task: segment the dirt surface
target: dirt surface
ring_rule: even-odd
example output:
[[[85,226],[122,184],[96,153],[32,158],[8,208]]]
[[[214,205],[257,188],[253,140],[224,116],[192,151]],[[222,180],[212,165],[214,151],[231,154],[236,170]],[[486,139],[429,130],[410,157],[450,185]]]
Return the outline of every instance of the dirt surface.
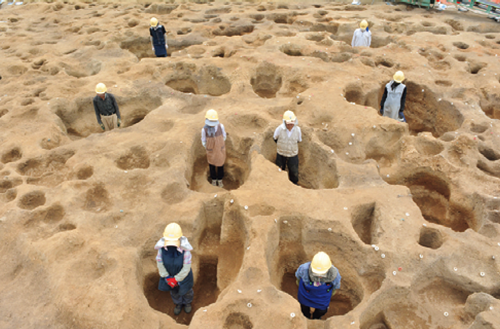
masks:
[[[450,9],[443,12],[383,4],[354,6],[340,3],[151,3],[153,4],[66,2],[1,5],[0,16],[0,328],[246,328],[343,328],[378,329],[413,328],[500,328],[500,62],[500,25],[486,18]],[[191,315],[174,316],[169,294],[157,290],[158,276],[153,248],[167,223],[178,221],[192,244],[195,299]],[[343,278],[325,319],[311,322],[301,315],[294,278],[296,268],[321,250],[329,254]],[[205,112],[216,108],[228,134],[225,189],[210,185],[205,153],[199,138]],[[276,146],[271,136],[285,110],[296,112],[303,135],[299,153],[299,186],[294,186],[275,164]],[[398,69],[405,72],[408,91],[405,124],[380,116],[378,105],[384,86]],[[97,123],[91,102],[97,82],[105,82],[121,108],[123,128],[103,133]],[[168,31],[169,58],[154,58],[149,41],[149,19],[155,15]],[[351,48],[350,40],[361,19],[368,20],[373,36],[372,48]]]

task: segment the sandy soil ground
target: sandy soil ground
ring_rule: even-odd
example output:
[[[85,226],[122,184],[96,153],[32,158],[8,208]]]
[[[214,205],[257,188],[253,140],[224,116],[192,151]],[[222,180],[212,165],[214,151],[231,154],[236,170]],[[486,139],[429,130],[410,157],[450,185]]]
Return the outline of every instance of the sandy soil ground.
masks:
[[[426,328],[500,328],[500,89],[500,25],[487,18],[450,9],[443,12],[383,4],[354,6],[340,3],[209,3],[105,4],[71,1],[1,6],[0,21],[0,328],[248,328],[359,328],[363,329]],[[169,294],[158,291],[154,246],[167,222],[179,222],[194,247],[195,300],[193,314],[174,316]],[[343,277],[341,290],[334,296],[325,320],[311,321],[301,316],[294,280],[294,270],[320,250],[327,252]],[[296,112],[304,139],[300,146],[299,186],[294,186],[275,165],[276,146],[271,137],[285,109]],[[206,157],[199,138],[206,111],[215,108],[228,133],[225,189],[209,184]],[[408,92],[405,124],[378,115],[379,103],[385,84],[398,69],[405,72]],[[118,99],[124,127],[104,134],[97,125],[91,101],[96,83],[103,81]],[[169,58],[154,58],[149,41],[149,19],[155,15],[168,30]],[[372,48],[351,48],[350,40],[361,19],[368,19],[373,36]]]

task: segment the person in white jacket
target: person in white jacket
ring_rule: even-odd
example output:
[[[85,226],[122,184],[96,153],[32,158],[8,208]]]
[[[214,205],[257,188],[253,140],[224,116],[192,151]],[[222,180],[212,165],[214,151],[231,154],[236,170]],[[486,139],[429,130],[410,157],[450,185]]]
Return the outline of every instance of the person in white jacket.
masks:
[[[364,19],[360,24],[360,28],[355,30],[352,41],[351,46],[354,47],[370,47],[371,43],[371,33],[369,30],[368,26],[368,22]]]

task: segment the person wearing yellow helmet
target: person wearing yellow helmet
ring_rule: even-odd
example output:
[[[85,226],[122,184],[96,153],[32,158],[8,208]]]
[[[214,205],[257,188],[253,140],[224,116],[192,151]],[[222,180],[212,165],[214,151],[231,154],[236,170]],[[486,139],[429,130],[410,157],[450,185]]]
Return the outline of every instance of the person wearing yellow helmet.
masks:
[[[368,22],[364,19],[360,24],[360,28],[356,29],[353,35],[352,44],[351,42],[352,47],[370,47],[371,43],[371,32],[369,31]]]
[[[168,47],[165,36],[166,35],[166,31],[163,25],[159,24],[158,19],[154,17],[150,19],[150,38],[152,46],[152,49],[155,53],[156,57],[168,57],[167,51]]]
[[[95,89],[96,95],[93,99],[93,104],[98,123],[103,130],[108,130],[108,131],[121,126],[121,117],[118,105],[115,98],[113,94],[107,93],[107,89],[104,83],[97,84]]]
[[[383,116],[392,118],[401,122],[406,122],[405,116],[403,112],[405,108],[406,93],[407,89],[405,84],[401,83],[406,79],[402,71],[399,71],[394,74],[393,79],[385,86],[384,93],[381,100],[380,107],[380,114]]]
[[[297,126],[298,121],[295,115],[292,111],[286,111],[283,116],[283,122],[276,129],[273,136],[274,141],[277,143],[277,151],[276,164],[284,171],[288,165],[288,175],[291,182],[297,185],[299,178],[299,174],[298,143],[302,141],[301,129]]]
[[[226,158],[226,154],[225,141],[227,136],[223,124],[219,122],[218,114],[215,110],[211,109],[206,112],[205,119],[205,124],[201,131],[201,141],[206,150],[210,173],[211,181],[213,186],[217,186],[223,188],[224,166]]]
[[[301,310],[304,316],[309,319],[320,319],[328,310],[331,298],[340,287],[341,281],[341,276],[337,268],[332,265],[330,258],[325,252],[318,252],[311,261],[300,265],[295,274],[299,288],[298,295],[298,300],[301,306]],[[311,313],[311,308],[316,309]]]
[[[175,305],[174,314],[179,316],[183,306],[186,313],[192,312],[192,303],[194,296],[193,286],[194,284],[193,273],[191,267],[192,257],[191,252],[193,249],[188,240],[183,234],[180,226],[176,223],[169,223],[164,230],[163,236],[154,247],[157,251],[156,261],[160,276],[158,288],[161,291],[169,291]]]

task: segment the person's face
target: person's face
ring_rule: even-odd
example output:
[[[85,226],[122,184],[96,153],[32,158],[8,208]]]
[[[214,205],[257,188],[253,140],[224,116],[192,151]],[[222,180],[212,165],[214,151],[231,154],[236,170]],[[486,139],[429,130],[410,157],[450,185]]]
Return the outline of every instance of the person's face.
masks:
[[[97,94],[100,98],[104,100],[105,98],[105,93],[101,94]]]
[[[290,132],[294,126],[294,124],[292,124],[284,123],[286,124],[286,127]]]

